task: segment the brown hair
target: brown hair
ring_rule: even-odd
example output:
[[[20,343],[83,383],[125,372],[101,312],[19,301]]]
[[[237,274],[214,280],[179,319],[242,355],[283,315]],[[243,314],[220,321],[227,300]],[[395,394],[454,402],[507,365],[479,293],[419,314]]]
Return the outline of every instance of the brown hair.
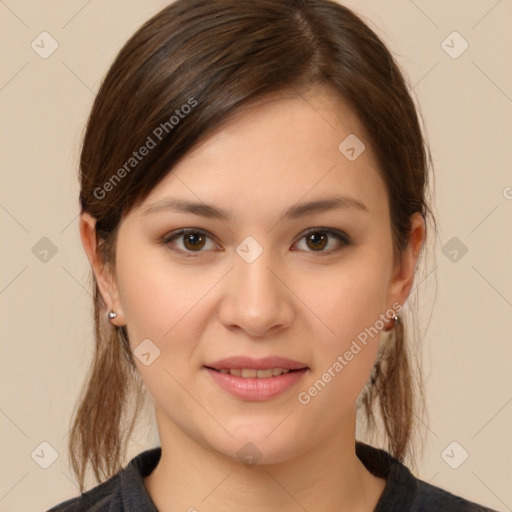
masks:
[[[244,107],[275,92],[290,90],[299,93],[314,84],[327,84],[353,107],[364,127],[375,152],[389,197],[394,253],[397,262],[409,239],[412,215],[416,212],[433,218],[425,197],[431,160],[416,109],[403,76],[388,49],[370,27],[348,9],[330,0],[177,0],[145,23],[123,47],[102,83],[89,118],[80,159],[80,208],[96,218],[96,236],[104,263],[114,270],[116,232],[124,215],[140,203],[190,149],[218,129]],[[106,319],[106,307],[91,272],[94,296],[95,351],[88,379],[75,412],[69,442],[72,465],[82,490],[89,462],[99,483],[118,471],[145,393],[132,357],[125,327],[115,328]],[[386,337],[370,380],[359,401],[371,428],[377,402],[390,453],[402,461],[408,451],[415,412],[414,387],[421,391],[419,372],[411,372],[405,335],[404,317],[401,313],[401,322]],[[151,147],[140,160],[133,153],[143,146]]]

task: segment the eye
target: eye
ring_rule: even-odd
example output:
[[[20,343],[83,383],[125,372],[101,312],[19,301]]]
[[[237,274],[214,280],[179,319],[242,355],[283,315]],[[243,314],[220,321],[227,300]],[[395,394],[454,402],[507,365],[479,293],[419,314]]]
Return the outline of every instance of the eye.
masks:
[[[192,228],[186,228],[169,234],[163,237],[161,241],[162,245],[171,246],[170,248],[178,252],[187,253],[186,256],[192,256],[194,255],[189,253],[197,253],[204,252],[203,250],[207,244],[208,239],[211,243],[210,249],[214,249],[218,246],[214,242],[212,237],[205,232],[204,231]],[[175,241],[182,242],[179,243],[177,248],[171,245],[176,245]]]
[[[185,228],[165,235],[160,242],[161,244],[167,246],[172,250],[183,254],[188,257],[193,257],[202,252],[205,252],[208,248],[208,241],[211,243],[209,249],[215,249],[219,247],[215,242],[213,237],[204,231],[193,228]],[[303,234],[299,241],[305,240],[307,252],[313,252],[330,254],[342,248],[336,247],[325,250],[325,248],[332,244],[330,239],[333,239],[343,246],[347,246],[351,244],[350,238],[346,234],[327,228],[314,228]]]
[[[305,239],[306,248],[307,247],[312,250],[306,250],[309,252],[332,253],[340,249],[340,247],[327,250],[323,250],[329,245],[331,237],[340,242],[342,242],[343,246],[348,246],[351,242],[348,236],[341,232],[326,228],[315,228],[310,230],[300,238],[300,241]]]

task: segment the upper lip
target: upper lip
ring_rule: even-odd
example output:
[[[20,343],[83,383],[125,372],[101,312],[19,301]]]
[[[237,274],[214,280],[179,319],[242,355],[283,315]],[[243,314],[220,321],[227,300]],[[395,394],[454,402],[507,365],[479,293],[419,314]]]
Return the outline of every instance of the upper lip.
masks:
[[[255,369],[259,370],[279,368],[294,370],[306,368],[308,367],[303,363],[282,357],[275,356],[271,356],[258,359],[244,356],[234,356],[210,363],[204,366],[218,370],[223,369]]]

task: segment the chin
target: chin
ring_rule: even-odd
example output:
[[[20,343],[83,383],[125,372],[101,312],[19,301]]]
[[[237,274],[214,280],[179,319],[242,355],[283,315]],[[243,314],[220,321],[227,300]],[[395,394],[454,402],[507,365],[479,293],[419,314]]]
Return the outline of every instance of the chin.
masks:
[[[299,455],[308,448],[301,443],[306,441],[295,435],[291,435],[288,429],[283,426],[275,427],[280,424],[273,422],[270,427],[268,420],[261,422],[260,429],[253,421],[237,426],[236,430],[227,429],[234,437],[223,435],[221,439],[205,439],[206,443],[215,451],[231,461],[236,460],[248,467],[256,465],[271,465],[285,462]]]

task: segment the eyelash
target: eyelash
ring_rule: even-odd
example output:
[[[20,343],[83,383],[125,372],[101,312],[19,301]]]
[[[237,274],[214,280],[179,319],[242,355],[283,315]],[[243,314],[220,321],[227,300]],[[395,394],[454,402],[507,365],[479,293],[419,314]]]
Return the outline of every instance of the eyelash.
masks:
[[[169,246],[169,244],[180,237],[191,233],[203,235],[216,243],[215,237],[200,229],[192,228],[185,228],[177,231],[169,233],[162,237],[159,242],[162,245]],[[299,241],[311,234],[316,233],[322,233],[333,237],[343,243],[343,247],[347,247],[352,243],[349,237],[345,233],[335,230],[327,228],[313,228],[302,234],[302,236],[297,240]],[[185,251],[181,249],[172,248],[170,249],[185,255],[185,257],[196,257],[205,251]],[[306,251],[314,254],[325,255],[331,254],[340,250],[341,248],[325,251]]]

